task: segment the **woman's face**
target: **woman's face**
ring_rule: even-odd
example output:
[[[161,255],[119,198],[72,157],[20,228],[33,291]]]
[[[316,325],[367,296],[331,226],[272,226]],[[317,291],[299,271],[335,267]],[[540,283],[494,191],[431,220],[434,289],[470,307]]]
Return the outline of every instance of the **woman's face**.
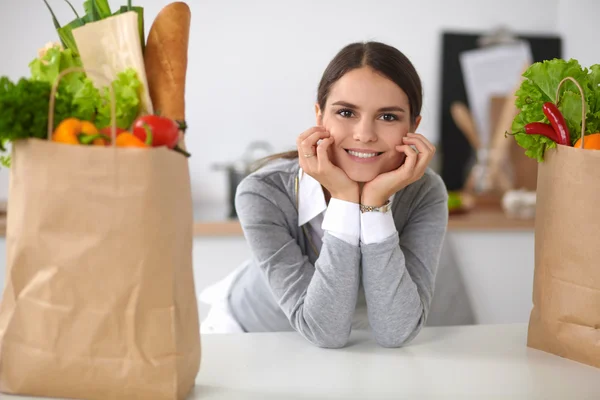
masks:
[[[317,105],[317,124],[322,125],[328,130],[334,139],[334,143],[328,151],[332,163],[344,170],[351,180],[358,182],[369,182],[380,174],[396,169],[404,162],[405,155],[394,148],[403,144],[402,139],[411,130],[409,102],[406,93],[392,81],[379,74],[369,67],[363,67],[348,72],[332,86],[324,110]],[[419,116],[416,125],[421,121]]]

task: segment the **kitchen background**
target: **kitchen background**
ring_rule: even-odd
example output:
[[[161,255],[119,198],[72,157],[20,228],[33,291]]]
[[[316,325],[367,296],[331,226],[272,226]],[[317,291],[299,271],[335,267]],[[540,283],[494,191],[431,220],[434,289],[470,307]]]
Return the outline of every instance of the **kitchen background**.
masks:
[[[492,143],[492,133],[509,127],[502,124],[510,88],[517,84],[522,60],[548,57],[577,58],[584,67],[600,62],[600,49],[596,42],[600,2],[593,0],[431,0],[423,1],[383,0],[213,1],[188,1],[192,12],[187,89],[187,146],[191,153],[190,163],[197,220],[194,256],[198,293],[224,276],[251,254],[234,221],[225,221],[230,213],[230,177],[225,167],[238,164],[245,157],[252,157],[247,148],[254,142],[267,142],[267,149],[257,147],[255,155],[292,149],[297,135],[314,124],[314,105],[317,84],[328,62],[342,46],[354,41],[377,40],[396,46],[412,60],[422,78],[425,94],[420,131],[440,148],[433,167],[442,174],[450,190],[464,189],[474,152],[465,134],[472,119],[481,143]],[[523,322],[530,312],[534,245],[532,220],[512,220],[486,209],[478,215],[477,207],[455,217],[450,227],[438,276],[438,287],[431,324]],[[42,0],[0,1],[0,74],[16,79],[29,73],[27,65],[47,42],[57,40],[51,17]],[[535,190],[535,164],[522,159],[514,149],[507,149],[509,162],[500,169],[518,168],[510,177],[513,190],[523,186]],[[145,8],[146,30],[168,0],[133,1]],[[47,0],[63,24],[74,18],[65,1]],[[503,54],[477,40],[524,38],[525,42],[510,42]],[[8,170],[0,169],[0,202],[8,197]],[[461,124],[459,102],[469,105],[471,117]],[[5,247],[0,240],[0,282],[3,286]],[[200,304],[201,318],[206,318],[207,304]],[[82,0],[71,1],[80,12]],[[110,1],[114,9],[126,1]],[[487,202],[474,202],[482,208]],[[488,62],[499,56],[497,64]],[[468,215],[480,216],[469,221]]]

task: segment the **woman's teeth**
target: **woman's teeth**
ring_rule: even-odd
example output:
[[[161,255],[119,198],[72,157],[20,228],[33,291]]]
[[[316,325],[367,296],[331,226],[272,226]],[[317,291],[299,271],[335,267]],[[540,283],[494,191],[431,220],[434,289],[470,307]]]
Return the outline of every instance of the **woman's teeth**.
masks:
[[[369,158],[377,156],[380,153],[365,153],[348,150],[347,152],[351,155],[356,157],[363,158]]]

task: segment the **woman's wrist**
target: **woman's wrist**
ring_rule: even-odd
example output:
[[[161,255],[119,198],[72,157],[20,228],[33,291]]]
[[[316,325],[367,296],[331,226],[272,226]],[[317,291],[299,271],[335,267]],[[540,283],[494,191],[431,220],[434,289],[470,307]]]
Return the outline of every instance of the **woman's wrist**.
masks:
[[[336,199],[354,203],[358,204],[360,199],[358,184],[356,187],[350,188],[347,189],[339,192],[331,192],[331,197]]]
[[[386,204],[386,203],[389,199],[389,197],[379,196],[375,196],[362,193],[360,200],[360,204],[367,206],[378,207],[380,207]]]

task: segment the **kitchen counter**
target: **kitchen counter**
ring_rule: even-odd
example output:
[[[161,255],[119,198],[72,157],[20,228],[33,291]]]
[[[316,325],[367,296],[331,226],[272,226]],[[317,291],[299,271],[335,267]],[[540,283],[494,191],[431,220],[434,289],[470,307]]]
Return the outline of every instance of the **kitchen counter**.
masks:
[[[448,231],[529,231],[533,232],[534,228],[534,219],[514,219],[510,218],[504,213],[500,207],[494,206],[487,206],[474,209],[462,214],[457,214],[449,216]],[[195,236],[238,236],[243,235],[243,233],[238,220],[234,219],[211,220],[211,219],[204,218],[196,221],[194,228]]]
[[[509,218],[499,207],[491,206],[487,206],[474,209],[463,214],[450,215],[448,227],[449,231],[533,231],[534,227],[534,219],[521,220]],[[222,213],[213,214],[213,217],[201,213],[197,214],[196,220],[194,224],[194,235],[197,237],[207,237],[242,236],[243,234],[241,227],[237,219],[232,219],[220,216]],[[5,236],[6,232],[6,215],[0,215],[0,236]],[[214,215],[218,215],[215,219]]]
[[[202,361],[195,388],[187,400],[222,400],[245,399],[268,400],[339,399],[469,399],[499,398],[516,400],[531,399],[597,399],[600,392],[600,369],[595,368],[531,348],[526,347],[527,324],[507,324],[445,327],[425,327],[415,339],[403,348],[389,349],[378,346],[368,331],[353,331],[348,347],[340,349],[322,349],[310,344],[296,333],[207,334],[202,336]],[[19,397],[0,394],[0,400],[32,400],[38,397]]]

